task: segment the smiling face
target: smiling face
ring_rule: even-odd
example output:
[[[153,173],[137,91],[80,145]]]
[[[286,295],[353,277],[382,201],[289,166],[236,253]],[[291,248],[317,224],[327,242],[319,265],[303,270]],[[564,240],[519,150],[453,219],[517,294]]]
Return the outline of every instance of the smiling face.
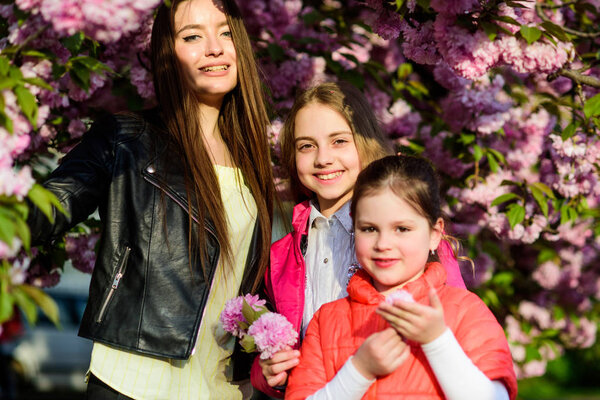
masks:
[[[443,219],[438,219],[432,229],[427,219],[420,214],[408,203],[396,195],[388,186],[387,187],[361,197],[356,205],[355,226],[355,247],[357,259],[361,265],[372,277],[375,288],[380,292],[386,294],[407,283],[418,278],[424,271],[430,250],[436,249],[441,239],[443,230]]]
[[[316,194],[322,214],[328,217],[332,215],[347,201],[351,198],[353,187],[361,170],[361,164],[350,126],[342,115],[330,108],[320,103],[310,103],[298,111],[295,120],[295,154],[296,168],[301,184],[309,190]]]
[[[237,83],[237,60],[236,51],[226,17],[219,2],[215,0],[189,0],[179,4],[174,16],[175,46],[175,53],[185,81],[202,102],[220,104],[224,95],[233,89]]]

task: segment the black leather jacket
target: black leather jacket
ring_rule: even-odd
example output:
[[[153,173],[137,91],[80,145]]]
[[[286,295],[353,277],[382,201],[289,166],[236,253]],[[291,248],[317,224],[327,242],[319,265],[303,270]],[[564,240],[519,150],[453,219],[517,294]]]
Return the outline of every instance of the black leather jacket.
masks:
[[[150,355],[187,360],[193,349],[220,251],[212,222],[206,219],[202,225],[207,232],[207,259],[203,262],[208,276],[204,278],[199,259],[190,261],[188,250],[188,205],[181,167],[176,156],[165,157],[166,146],[165,135],[148,116],[114,115],[96,123],[73,150],[66,155],[44,185],[55,194],[68,213],[68,217],[58,213],[53,225],[34,207],[28,220],[34,243],[50,242],[59,237],[68,229],[85,219],[98,208],[103,227],[98,254],[90,285],[90,292],[79,335],[109,345]],[[249,293],[256,272],[258,256],[259,227],[257,222],[250,247],[240,293]]]

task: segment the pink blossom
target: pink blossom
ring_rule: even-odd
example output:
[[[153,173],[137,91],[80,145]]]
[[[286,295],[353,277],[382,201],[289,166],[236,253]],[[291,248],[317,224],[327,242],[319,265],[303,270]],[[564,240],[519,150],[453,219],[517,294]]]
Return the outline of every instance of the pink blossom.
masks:
[[[85,273],[91,273],[94,267],[96,258],[95,246],[100,237],[100,234],[91,234],[87,235],[83,234],[78,236],[69,235],[66,237],[65,244],[65,250],[69,259],[71,260],[73,267]]]
[[[298,334],[286,317],[280,314],[271,312],[264,314],[252,324],[248,330],[248,335],[252,336],[259,352],[261,353],[260,358],[264,360],[272,357],[272,355],[288,346],[292,346],[297,342]]]
[[[411,303],[414,303],[415,301],[412,295],[407,291],[403,289],[399,289],[391,293],[386,296],[384,301],[389,304],[390,304],[394,305],[395,301],[399,301]]]
[[[154,88],[151,73],[147,69],[142,67],[138,65],[134,65],[131,69],[130,74],[130,78],[131,82],[136,88],[138,93],[142,98],[149,99],[154,97]]]
[[[81,137],[86,130],[86,126],[83,121],[79,119],[75,119],[70,121],[67,129],[72,138],[77,138]]]
[[[11,244],[8,244],[1,240],[0,241],[0,260],[12,258],[16,256],[19,251],[21,247],[22,243],[17,237],[14,237]]]
[[[547,261],[539,265],[532,275],[535,281],[541,286],[546,289],[553,289],[559,284],[561,276],[561,271],[558,265],[551,261]]]
[[[242,308],[244,300],[256,311],[258,311],[265,306],[266,302],[265,300],[261,300],[258,295],[247,294],[244,296],[239,296],[227,301],[223,310],[220,316],[220,320],[223,326],[223,329],[233,335],[241,338],[247,332],[238,326],[240,322],[247,323],[247,322],[242,313]]]

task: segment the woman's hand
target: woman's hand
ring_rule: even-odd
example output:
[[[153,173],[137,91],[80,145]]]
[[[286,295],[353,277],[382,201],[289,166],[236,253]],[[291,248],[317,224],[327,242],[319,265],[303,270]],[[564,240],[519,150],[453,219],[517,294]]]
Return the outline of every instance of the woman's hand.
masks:
[[[445,331],[446,327],[444,319],[444,314],[442,305],[436,293],[435,289],[431,288],[429,292],[429,298],[430,306],[417,303],[398,301],[391,305],[384,302],[380,304],[376,312],[380,315],[401,335],[405,338],[421,344],[429,343],[437,338]]]
[[[374,379],[378,376],[384,376],[396,370],[407,358],[410,353],[410,348],[402,339],[393,328],[389,328],[373,334],[366,339],[353,356],[352,362],[355,367],[362,375],[368,379]]]
[[[300,352],[298,350],[294,350],[289,346],[282,350],[276,353],[269,359],[264,360],[260,359],[258,364],[262,367],[262,372],[266,379],[269,386],[274,387],[283,385],[287,382],[288,376],[288,372],[299,363]]]

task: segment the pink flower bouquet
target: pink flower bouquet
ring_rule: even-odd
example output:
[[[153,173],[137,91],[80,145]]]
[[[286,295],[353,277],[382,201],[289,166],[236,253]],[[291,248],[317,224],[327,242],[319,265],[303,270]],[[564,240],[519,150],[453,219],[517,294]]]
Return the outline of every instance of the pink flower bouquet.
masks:
[[[291,323],[283,315],[269,311],[265,306],[265,301],[256,296],[248,294],[228,300],[220,317],[224,330],[239,338],[242,348],[247,352],[260,352],[261,359],[268,359],[275,353],[283,349],[287,346],[292,346],[297,342],[298,334],[294,329]]]

